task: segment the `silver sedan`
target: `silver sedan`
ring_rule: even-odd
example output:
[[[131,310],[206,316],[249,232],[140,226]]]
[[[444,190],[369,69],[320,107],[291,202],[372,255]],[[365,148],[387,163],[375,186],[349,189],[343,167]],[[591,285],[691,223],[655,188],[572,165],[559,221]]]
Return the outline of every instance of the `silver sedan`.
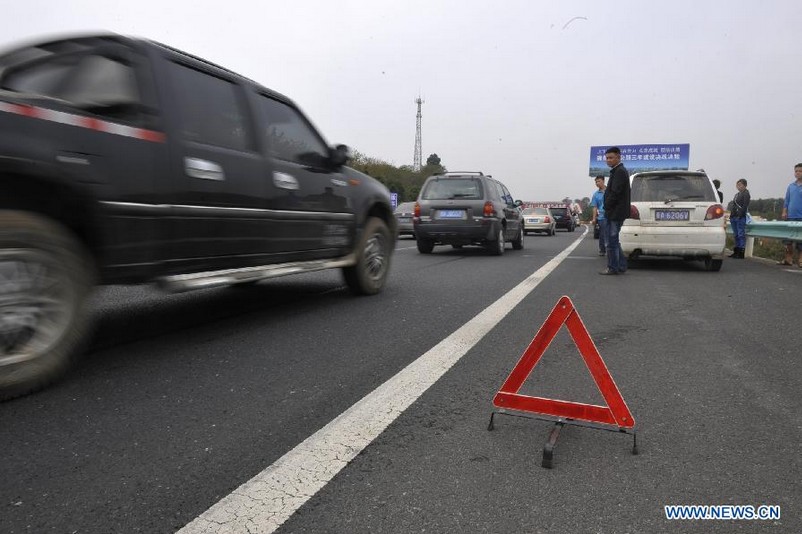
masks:
[[[555,235],[555,231],[556,221],[549,208],[545,207],[531,207],[523,210],[522,214],[524,221],[524,233],[527,234],[531,232],[545,233],[547,235]]]

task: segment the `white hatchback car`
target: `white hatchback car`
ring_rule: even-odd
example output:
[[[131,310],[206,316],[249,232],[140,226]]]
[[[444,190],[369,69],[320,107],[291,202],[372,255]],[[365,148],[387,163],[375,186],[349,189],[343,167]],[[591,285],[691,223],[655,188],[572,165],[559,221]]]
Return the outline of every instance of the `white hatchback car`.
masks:
[[[622,250],[630,259],[635,260],[640,256],[665,256],[678,257],[689,260],[703,260],[707,269],[711,271],[719,271],[722,265],[725,249],[724,211],[712,182],[704,172],[680,171],[650,171],[633,174],[631,178],[631,218],[626,220],[621,228],[620,239]]]

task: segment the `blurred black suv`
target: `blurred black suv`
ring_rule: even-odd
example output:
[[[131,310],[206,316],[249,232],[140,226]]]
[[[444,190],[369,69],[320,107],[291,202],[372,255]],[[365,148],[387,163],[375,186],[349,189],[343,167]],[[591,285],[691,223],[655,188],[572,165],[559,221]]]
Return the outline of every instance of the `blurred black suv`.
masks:
[[[253,283],[268,278],[327,269],[341,269],[346,285],[356,294],[377,294],[385,285],[395,244],[396,229],[388,190],[374,179],[346,166],[348,151],[344,145],[331,147],[292,100],[237,74],[202,59],[152,41],[106,34],[43,41],[0,53],[0,400],[39,389],[62,374],[71,364],[89,327],[91,290],[95,285],[155,282],[169,291]]]
[[[413,221],[419,253],[431,253],[435,245],[451,245],[456,248],[466,245],[481,245],[494,255],[504,254],[505,243],[509,241],[516,250],[522,249],[524,232],[520,206],[521,200],[515,201],[505,185],[482,172],[460,172],[439,174],[429,177],[423,185],[416,204]]]

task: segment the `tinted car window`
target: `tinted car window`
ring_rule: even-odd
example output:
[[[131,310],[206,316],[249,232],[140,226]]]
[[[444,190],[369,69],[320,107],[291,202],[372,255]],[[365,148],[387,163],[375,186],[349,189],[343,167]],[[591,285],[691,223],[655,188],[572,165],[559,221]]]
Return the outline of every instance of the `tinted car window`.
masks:
[[[79,62],[62,91],[60,97],[80,105],[101,105],[110,103],[129,102],[135,102],[139,100],[134,73],[130,67],[114,59],[93,55],[85,57]]]
[[[501,197],[508,205],[512,205],[514,202],[512,196],[507,188],[502,184],[500,184],[502,192],[502,197]]]
[[[495,196],[494,194],[495,199],[501,200],[502,202],[506,202],[506,199],[505,199],[503,186],[498,182],[493,182],[495,187]]]
[[[484,189],[480,180],[472,178],[451,178],[440,180],[430,180],[421,194],[421,198],[426,200],[462,199],[471,200],[479,200],[484,198]]]
[[[322,166],[328,158],[328,150],[326,145],[315,131],[298,111],[285,103],[262,95],[259,100],[263,119],[262,123],[269,147],[270,154],[276,158],[303,164]]]
[[[7,74],[3,80],[3,88],[14,91],[30,93],[59,99],[102,115],[105,111],[102,106],[138,103],[140,99],[134,72],[129,65],[117,59],[93,54],[87,55],[72,55],[55,57],[26,66],[18,67]]]
[[[245,150],[252,147],[248,133],[245,117],[242,111],[236,85],[228,81],[173,62],[172,67],[177,93],[182,96],[177,101],[182,120],[182,134],[188,140],[232,149]]]
[[[77,62],[77,57],[59,58],[48,61],[40,62],[14,70],[3,77],[2,89],[53,97],[57,97],[59,87],[64,81]]]
[[[694,200],[700,200],[717,202],[718,199],[707,177],[703,176],[683,175],[661,175],[659,176],[636,176],[633,180],[631,191],[631,201],[638,201]]]

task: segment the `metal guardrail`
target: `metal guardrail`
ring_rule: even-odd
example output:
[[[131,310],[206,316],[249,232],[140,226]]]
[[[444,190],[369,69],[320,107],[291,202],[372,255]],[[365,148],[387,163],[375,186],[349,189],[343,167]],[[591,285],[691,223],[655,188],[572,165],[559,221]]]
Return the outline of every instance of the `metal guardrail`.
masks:
[[[746,225],[746,232],[747,240],[745,250],[745,257],[753,257],[754,241],[754,237],[773,238],[771,239],[785,240],[802,241],[802,222],[798,221],[755,221]],[[732,235],[731,225],[728,220],[725,227],[728,234]]]
[[[756,221],[746,225],[746,235],[749,237],[761,237],[799,241],[802,241],[802,221]],[[731,233],[731,226],[729,230]]]

